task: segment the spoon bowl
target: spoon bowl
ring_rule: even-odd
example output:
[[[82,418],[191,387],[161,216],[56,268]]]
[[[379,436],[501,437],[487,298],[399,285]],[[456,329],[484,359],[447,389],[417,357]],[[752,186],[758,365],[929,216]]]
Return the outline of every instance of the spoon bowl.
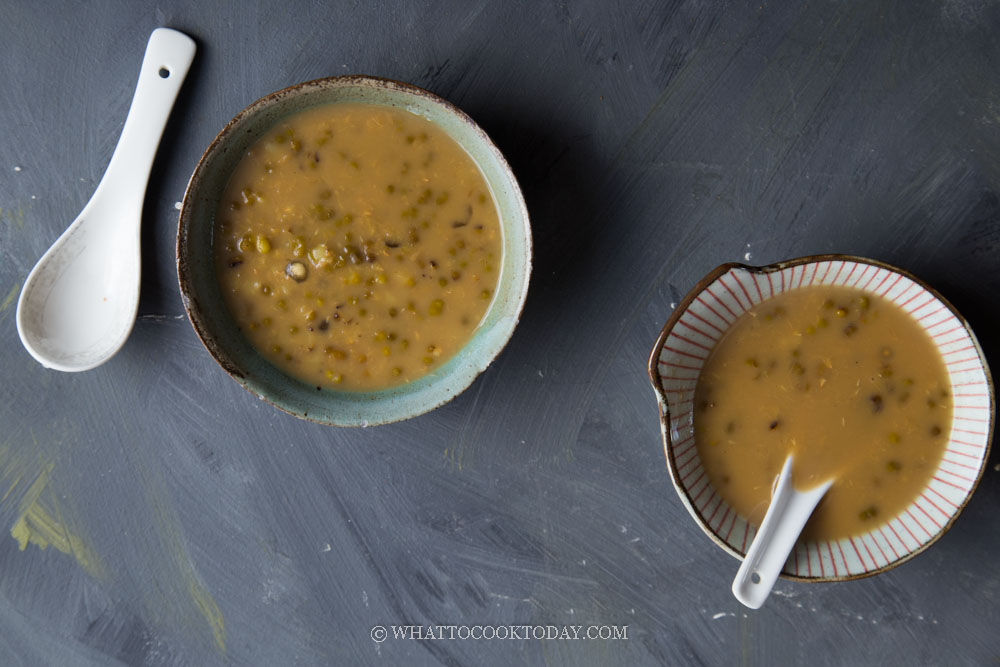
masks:
[[[140,279],[140,227],[143,199],[154,156],[173,104],[195,54],[195,43],[187,35],[161,27],[150,35],[133,101],[120,138],[107,169],[92,198],[69,227],[39,260],[26,280],[17,305],[16,321],[19,336],[26,350],[45,367],[68,372],[87,371],[109,360],[124,344],[133,328],[138,306]]]
[[[126,210],[122,207],[100,206],[108,199],[94,199],[40,260],[29,276],[20,295],[17,311],[17,328],[23,344],[30,354],[46,367],[69,372],[88,370],[106,362],[124,343],[132,329],[138,304],[140,263],[138,233],[127,234],[115,233],[111,226],[98,222],[119,215],[123,220],[137,219],[140,213]]]

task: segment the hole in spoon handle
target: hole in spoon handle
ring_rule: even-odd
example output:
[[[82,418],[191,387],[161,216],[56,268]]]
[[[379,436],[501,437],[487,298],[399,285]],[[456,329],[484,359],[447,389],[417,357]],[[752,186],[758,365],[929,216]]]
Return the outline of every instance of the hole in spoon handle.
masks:
[[[144,193],[154,157],[174,103],[195,55],[196,45],[191,38],[177,31],[158,27],[151,35],[148,41],[133,99],[119,140],[99,189],[111,188],[114,199],[133,201]]]

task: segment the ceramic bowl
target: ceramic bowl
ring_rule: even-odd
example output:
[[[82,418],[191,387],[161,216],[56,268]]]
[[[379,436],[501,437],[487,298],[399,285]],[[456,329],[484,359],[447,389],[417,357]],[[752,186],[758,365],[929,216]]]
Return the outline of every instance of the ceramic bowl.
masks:
[[[880,573],[913,557],[935,542],[954,522],[981,478],[987,461],[994,420],[994,391],[986,360],[973,332],[955,308],[929,286],[904,271],[873,260],[839,255],[806,257],[764,267],[725,264],[710,272],[679,305],[662,330],[650,357],[649,372],[659,403],[665,457],[674,486],[691,515],[717,545],[741,560],[754,539],[756,527],[730,509],[709,483],[694,443],[692,419],[695,386],[702,367],[714,344],[748,308],[783,292],[813,285],[841,285],[883,296],[913,316],[930,335],[946,364],[954,399],[954,417],[945,453],[929,484],[908,508],[869,532],[839,541],[807,542],[799,540],[781,573],[786,578],[811,581],[847,580]]]
[[[515,330],[526,296],[531,265],[531,238],[528,214],[519,186],[504,157],[481,128],[458,108],[425,90],[399,82],[363,76],[348,76],[310,81],[276,92],[251,104],[226,125],[204,153],[189,182],[180,213],[177,241],[177,265],[181,294],[192,325],[209,352],[230,376],[257,396],[298,417],[330,425],[361,426],[393,422],[422,414],[448,401],[468,387],[501,351]],[[497,202],[503,237],[503,251],[498,286],[492,304],[470,341],[452,358],[429,375],[399,387],[373,392],[317,391],[316,387],[286,376],[257,353],[237,329],[226,308],[215,275],[212,246],[215,215],[221,195],[237,163],[251,145],[285,117],[312,107],[343,102],[373,104],[400,108],[427,118],[456,140],[477,163]]]

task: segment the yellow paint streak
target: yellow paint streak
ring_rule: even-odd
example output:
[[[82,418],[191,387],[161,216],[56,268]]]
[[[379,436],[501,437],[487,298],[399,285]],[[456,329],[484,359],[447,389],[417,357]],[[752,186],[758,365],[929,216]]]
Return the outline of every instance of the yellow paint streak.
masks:
[[[30,506],[11,528],[11,534],[18,542],[20,550],[24,551],[30,542],[43,550],[50,546],[65,554],[72,556],[89,575],[100,578],[102,570],[99,558],[78,536],[68,531],[63,523],[54,517],[44,508],[37,503]]]
[[[49,478],[54,466],[52,463],[44,465],[24,494],[19,505],[18,516],[22,517],[27,514],[28,510],[37,503],[48,483]],[[14,480],[15,485],[22,479],[19,477]],[[24,546],[20,547],[23,551]]]
[[[59,495],[49,482],[56,464],[50,461],[43,446],[32,434],[32,444],[13,448],[6,442],[0,442],[0,508],[6,516],[16,516],[9,532],[22,552],[32,545],[43,551],[51,547],[74,558],[87,573],[96,578],[107,580],[106,567],[94,549],[76,532],[60,506]],[[226,648],[226,626],[219,607],[202,581],[190,557],[181,524],[169,500],[169,495],[161,478],[143,467],[142,474],[148,494],[154,552],[149,555],[155,565],[151,589],[159,594],[149,605],[149,618],[179,621],[204,630],[205,642],[211,642],[224,655]],[[0,303],[0,312],[14,300],[9,294],[7,300]],[[168,594],[169,590],[178,592],[176,600]],[[65,514],[71,514],[69,505]]]
[[[23,228],[25,219],[24,212],[22,207],[19,207],[15,210],[9,209],[5,210],[0,208],[0,220],[5,219],[9,223],[15,224],[18,228]]]
[[[148,479],[150,490],[150,504],[159,533],[164,544],[166,554],[173,563],[191,601],[210,629],[215,646],[223,655],[226,650],[226,629],[223,615],[214,599],[203,583],[193,564],[186,546],[182,527],[171,505],[165,501],[161,480]],[[158,494],[153,493],[154,489],[159,490]]]
[[[4,502],[17,487],[20,481],[20,477],[16,479],[14,479],[11,485],[0,499],[0,503]]]
[[[11,494],[18,486],[23,478],[17,471],[13,470],[14,466],[10,463],[9,456],[9,446],[5,444],[0,445],[0,483],[9,477],[13,477],[10,481],[7,489],[0,500],[0,506],[7,501]]]
[[[225,654],[226,646],[225,642],[226,634],[224,619],[218,606],[206,589],[195,579],[188,579],[188,592],[199,611],[205,619],[211,629],[216,647]]]
[[[13,285],[4,298],[2,302],[0,302],[0,313],[4,313],[0,317],[0,321],[6,319],[8,313],[5,312],[15,301],[21,289],[22,283],[19,281]]]
[[[54,494],[45,491],[54,465],[50,463],[45,465],[25,492],[18,509],[18,517],[10,529],[10,534],[18,542],[19,550],[24,551],[30,543],[43,550],[51,546],[57,550],[73,557],[88,574],[98,578],[102,577],[103,569],[99,557],[79,536],[69,530]],[[14,479],[12,485],[4,495],[5,500],[22,479],[19,477]]]
[[[461,472],[463,469],[465,450],[464,442],[460,442],[456,447],[450,448],[445,448],[444,453],[444,458],[449,464],[451,470]]]

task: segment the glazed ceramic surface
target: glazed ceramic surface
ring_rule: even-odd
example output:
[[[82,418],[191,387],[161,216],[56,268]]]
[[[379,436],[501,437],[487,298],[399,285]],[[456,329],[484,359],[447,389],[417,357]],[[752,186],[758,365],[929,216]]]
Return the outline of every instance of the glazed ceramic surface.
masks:
[[[659,402],[665,456],[673,483],[689,512],[715,542],[737,558],[743,558],[753,539],[757,528],[733,511],[710,485],[695,447],[693,431],[693,401],[698,375],[714,345],[738,317],[754,305],[786,291],[814,285],[850,286],[885,298],[909,312],[930,335],[946,364],[954,400],[954,416],[944,456],[928,485],[908,508],[869,532],[838,541],[798,541],[785,565],[782,576],[810,581],[851,579],[881,572],[920,553],[943,534],[959,514],[984,472],[993,428],[994,398],[992,382],[983,353],[969,325],[947,301],[912,275],[876,261],[854,257],[833,255],[804,258],[760,268],[734,264],[722,265],[712,272],[681,302],[665,326],[650,357],[649,371]]]
[[[531,237],[527,210],[520,189],[507,162],[486,134],[466,114],[447,102],[415,86],[372,77],[348,76],[308,82],[268,95],[238,114],[209,146],[190,179],[180,215],[177,243],[177,264],[181,291],[191,323],[214,359],[246,389],[291,414],[328,425],[365,426],[392,422],[419,415],[443,404],[467,388],[504,348],[517,323],[526,297],[531,265]],[[215,275],[212,249],[214,221],[221,194],[238,162],[254,142],[285,117],[310,108],[339,102],[375,104],[400,108],[419,115],[438,125],[463,147],[477,163],[493,193],[499,211],[503,238],[503,258],[496,295],[482,323],[464,348],[434,372],[411,383],[386,390],[360,393],[320,389],[284,375],[259,355],[242,336],[227,311]]]
[[[169,116],[197,49],[194,41],[185,34],[165,28],[157,28],[149,38],[132,103],[112,158],[93,196],[75,220],[35,265],[24,285],[17,306],[16,324],[19,336],[27,351],[46,368],[69,372],[87,371],[106,362],[122,348],[132,330],[138,309],[141,271],[140,230],[142,207],[153,161]]]

